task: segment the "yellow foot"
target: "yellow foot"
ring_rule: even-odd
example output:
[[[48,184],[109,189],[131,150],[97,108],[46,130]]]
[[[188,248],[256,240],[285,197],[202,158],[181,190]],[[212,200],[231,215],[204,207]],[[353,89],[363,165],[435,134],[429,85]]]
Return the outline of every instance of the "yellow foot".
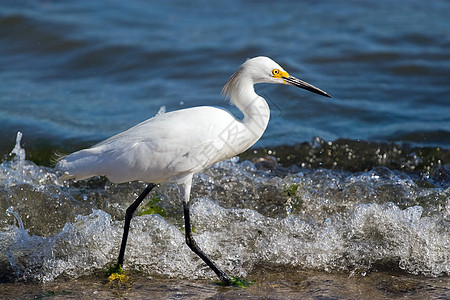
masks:
[[[117,264],[110,267],[107,272],[109,281],[110,283],[114,281],[125,282],[129,281],[128,280],[128,276],[124,274],[124,271],[121,265],[120,265]]]
[[[127,282],[128,280],[128,276],[124,274],[112,273],[108,278],[108,279],[110,283],[114,281],[118,281],[122,283]]]
[[[230,277],[230,281],[228,283],[222,282],[224,281],[217,282],[219,285],[230,286],[238,287],[243,288],[251,286],[253,283],[254,285],[254,281],[248,281],[239,277],[229,276]]]

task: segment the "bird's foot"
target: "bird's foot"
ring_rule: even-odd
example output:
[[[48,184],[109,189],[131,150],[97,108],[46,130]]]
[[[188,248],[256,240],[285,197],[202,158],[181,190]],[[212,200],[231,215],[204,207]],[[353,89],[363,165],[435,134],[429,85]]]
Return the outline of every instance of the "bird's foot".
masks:
[[[220,282],[216,282],[220,285],[227,286],[231,286],[243,288],[251,286],[253,283],[254,285],[254,281],[249,281],[238,277],[230,276],[226,276],[229,277],[225,280],[221,280]]]
[[[108,279],[110,283],[114,281],[124,282],[128,281],[128,277],[124,272],[122,265],[119,264],[115,264],[110,267],[107,272],[108,278]]]

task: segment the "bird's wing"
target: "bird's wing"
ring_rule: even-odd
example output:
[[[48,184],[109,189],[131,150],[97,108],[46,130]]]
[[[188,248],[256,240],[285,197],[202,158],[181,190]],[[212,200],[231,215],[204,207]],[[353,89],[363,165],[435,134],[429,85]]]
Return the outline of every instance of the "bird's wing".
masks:
[[[152,166],[153,169],[145,172],[145,174],[156,173],[159,171],[170,176],[167,180],[171,180],[175,177],[185,176],[188,173],[195,173],[216,162],[225,158],[230,151],[226,149],[226,144],[228,137],[228,132],[226,128],[236,121],[233,116],[224,110],[211,107],[199,107],[183,111],[184,110],[159,116],[152,122],[144,124],[140,127],[134,129],[139,136],[134,138],[136,142],[134,149],[136,152],[135,161],[142,165]],[[153,162],[139,161],[143,159],[147,159]],[[151,152],[151,157],[145,155]],[[152,134],[148,133],[151,129]]]
[[[224,158],[229,151],[224,150],[227,138],[225,129],[231,124],[236,121],[233,116],[224,110],[212,107],[198,107],[159,115],[141,123],[91,148],[76,152],[66,157],[58,163],[57,168],[66,173],[65,178],[83,179],[99,175],[105,175],[113,182],[123,182],[135,180],[140,180],[148,182],[162,182],[176,179],[190,173],[197,172],[215,162]]]

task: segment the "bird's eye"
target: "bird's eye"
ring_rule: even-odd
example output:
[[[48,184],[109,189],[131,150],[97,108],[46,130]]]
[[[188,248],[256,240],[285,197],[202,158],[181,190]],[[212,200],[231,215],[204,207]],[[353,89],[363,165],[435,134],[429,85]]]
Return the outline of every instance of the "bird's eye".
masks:
[[[275,75],[279,75],[280,71],[281,70],[275,69],[272,70],[272,75],[277,76]]]

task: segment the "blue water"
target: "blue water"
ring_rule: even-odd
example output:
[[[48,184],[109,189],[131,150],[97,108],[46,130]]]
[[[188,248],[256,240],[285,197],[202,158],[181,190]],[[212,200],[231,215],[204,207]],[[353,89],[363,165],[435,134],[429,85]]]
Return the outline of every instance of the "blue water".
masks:
[[[115,185],[101,177],[79,182],[59,182],[49,159],[57,149],[73,151],[111,136],[155,115],[164,106],[167,111],[201,105],[225,106],[239,117],[238,109],[231,107],[220,93],[229,76],[248,58],[261,55],[272,57],[291,74],[332,94],[332,100],[294,87],[264,84],[256,86],[257,92],[268,100],[272,113],[268,128],[256,147],[267,147],[251,157],[240,156],[217,164],[195,175],[191,200],[196,240],[230,274],[249,278],[265,269],[291,277],[288,270],[308,270],[344,274],[345,280],[389,269],[415,278],[421,285],[408,291],[422,299],[433,298],[429,278],[439,277],[439,295],[448,293],[450,266],[450,0],[360,1],[39,1],[3,1],[0,5],[0,158],[0,283],[19,279],[45,281],[96,274],[116,260],[125,211],[145,185],[138,182]],[[138,214],[150,208],[145,201],[133,220],[125,262],[126,270],[138,270],[145,278],[210,279],[215,275],[184,246],[182,206],[176,185],[160,184],[150,195],[166,216]],[[340,290],[365,292],[365,288],[338,286]],[[293,286],[279,281],[267,288]],[[317,287],[309,281],[299,287]],[[317,285],[318,291],[326,290],[326,284]],[[324,298],[343,298],[325,293]],[[13,294],[20,289],[12,285]]]
[[[263,55],[273,58],[292,74],[323,89],[333,96],[332,100],[293,87],[266,85],[257,86],[257,91],[268,100],[272,110],[272,117],[266,132],[257,146],[273,146],[310,141],[315,135],[330,141],[340,138],[357,140],[406,142],[450,148],[450,1],[403,1],[240,1],[232,2],[192,1],[80,1],[69,2],[33,1],[10,1],[1,3],[0,19],[0,138],[11,147],[17,130],[24,132],[24,140],[43,140],[47,143],[68,144],[75,140],[89,142],[98,141],[130,127],[156,114],[162,105],[167,111],[201,105],[229,106],[219,92],[229,77],[246,58]]]

